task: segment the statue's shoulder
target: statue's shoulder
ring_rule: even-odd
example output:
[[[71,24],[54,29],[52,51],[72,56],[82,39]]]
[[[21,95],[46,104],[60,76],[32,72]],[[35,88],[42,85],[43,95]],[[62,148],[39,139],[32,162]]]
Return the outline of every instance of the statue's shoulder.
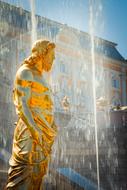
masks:
[[[32,71],[28,66],[22,65],[21,65],[16,74],[16,79],[23,80],[33,81],[33,75]]]

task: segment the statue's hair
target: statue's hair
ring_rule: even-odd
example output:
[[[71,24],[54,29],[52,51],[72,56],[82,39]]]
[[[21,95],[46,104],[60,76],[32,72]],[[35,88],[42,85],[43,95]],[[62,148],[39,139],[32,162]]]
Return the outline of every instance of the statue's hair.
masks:
[[[55,47],[55,43],[45,40],[39,39],[41,40],[37,40],[33,45],[32,50],[32,54],[26,59],[25,59],[24,63],[27,64],[32,65],[36,64],[36,62],[41,58],[39,57],[45,56],[47,52],[51,49],[54,49]]]

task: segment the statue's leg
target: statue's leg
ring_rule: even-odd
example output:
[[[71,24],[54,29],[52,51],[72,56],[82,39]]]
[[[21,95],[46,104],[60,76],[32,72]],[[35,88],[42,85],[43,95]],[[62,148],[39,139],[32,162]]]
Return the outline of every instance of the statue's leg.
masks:
[[[8,181],[7,187],[9,190],[13,189],[14,190],[42,190],[41,188],[42,184],[42,180],[44,176],[47,172],[48,164],[49,160],[48,156],[45,156],[42,147],[34,143],[33,139],[30,137],[30,133],[25,123],[20,119],[17,124],[14,135],[13,147],[12,156],[10,160],[10,165]],[[13,185],[13,188],[11,188],[11,185]]]
[[[22,120],[23,119],[19,119],[17,123],[17,125],[14,132],[13,147],[12,151],[12,155],[9,162],[10,166],[8,173],[8,180],[6,188],[7,189],[12,190],[10,189],[17,190],[31,190],[30,188],[32,172],[32,167],[30,163],[30,157],[33,141],[34,140],[30,137],[30,133],[26,125]]]

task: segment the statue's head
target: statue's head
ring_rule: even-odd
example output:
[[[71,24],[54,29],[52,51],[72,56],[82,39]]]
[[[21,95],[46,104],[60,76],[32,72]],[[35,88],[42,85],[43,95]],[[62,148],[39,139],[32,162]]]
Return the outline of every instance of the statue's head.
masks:
[[[36,56],[41,60],[42,60],[42,66],[45,71],[49,71],[51,69],[53,62],[53,61],[55,58],[55,53],[54,48],[55,50],[55,44],[49,41],[43,40],[37,40],[33,45],[32,50],[32,54]]]
[[[51,69],[53,62],[53,61],[55,58],[55,44],[49,41],[45,40],[40,39],[42,40],[37,40],[33,45],[32,50],[32,54],[29,58],[25,60],[25,63],[32,65],[34,65],[41,68],[38,69],[48,71]]]

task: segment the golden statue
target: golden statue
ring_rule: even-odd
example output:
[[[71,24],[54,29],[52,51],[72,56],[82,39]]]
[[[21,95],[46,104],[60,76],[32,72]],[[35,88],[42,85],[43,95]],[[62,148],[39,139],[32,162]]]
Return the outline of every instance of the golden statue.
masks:
[[[57,128],[54,121],[53,110],[53,104],[51,90],[42,75],[43,71],[50,72],[55,56],[54,48],[55,50],[55,44],[48,41],[38,40],[33,46],[31,56],[24,60],[23,64],[21,65],[16,74],[14,85],[14,89],[13,94],[14,102],[18,116],[19,117],[17,123],[14,133],[13,146],[12,151],[12,155],[9,162],[10,166],[8,173],[8,180],[7,184],[6,189],[21,190],[42,190],[42,180],[47,171],[48,165],[50,159],[51,153],[51,149],[57,133]]]

